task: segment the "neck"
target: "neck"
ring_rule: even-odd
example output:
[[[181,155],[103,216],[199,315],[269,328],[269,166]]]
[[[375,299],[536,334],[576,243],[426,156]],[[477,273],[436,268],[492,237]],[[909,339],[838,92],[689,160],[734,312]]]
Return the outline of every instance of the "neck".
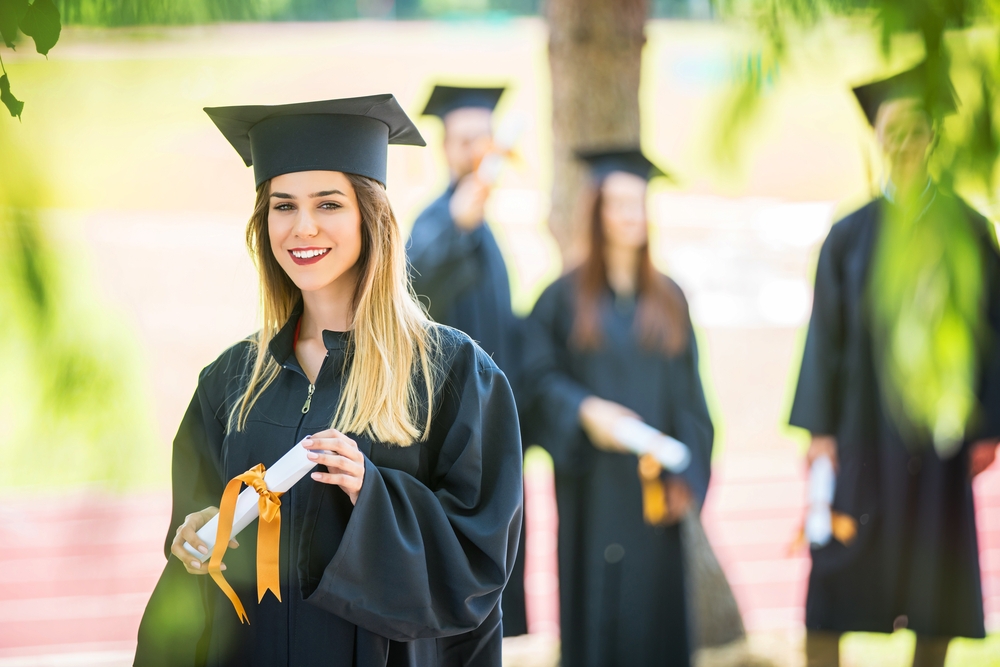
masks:
[[[322,289],[313,291],[303,291],[303,310],[300,340],[322,338],[322,330],[339,331],[348,331],[353,326],[353,301],[356,282],[356,269],[352,268],[331,284]]]
[[[640,256],[639,251],[634,248],[608,244],[605,249],[605,258],[607,269],[607,276],[610,287],[618,294],[633,294],[636,290],[638,276]]]
[[[900,201],[910,201],[917,198],[923,193],[927,186],[929,178],[926,168],[921,168],[923,167],[902,172],[894,172],[891,177],[895,190],[896,198]]]

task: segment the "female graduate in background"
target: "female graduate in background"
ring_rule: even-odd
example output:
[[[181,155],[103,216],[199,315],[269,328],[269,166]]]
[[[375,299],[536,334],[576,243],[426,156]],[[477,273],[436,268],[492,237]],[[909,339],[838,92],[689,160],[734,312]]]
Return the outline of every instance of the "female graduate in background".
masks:
[[[698,372],[697,352],[685,298],[677,285],[654,268],[649,256],[646,208],[647,180],[660,172],[636,149],[585,154],[594,182],[587,201],[590,248],[584,263],[545,289],[528,320],[531,358],[525,361],[526,384],[535,392],[524,417],[532,434],[553,456],[559,517],[559,560],[562,660],[564,666],[688,665],[690,649],[679,520],[692,505],[700,505],[707,490],[713,431]],[[638,473],[638,459],[619,444],[615,429],[623,417],[636,417],[687,445],[693,458],[683,477],[665,475],[652,481],[665,496],[667,513],[653,526],[644,519],[644,485]]]
[[[501,629],[499,599],[514,559],[521,512],[520,442],[513,398],[506,380],[488,356],[462,332],[429,323],[408,288],[403,241],[384,189],[388,143],[423,145],[423,140],[390,94],[274,107],[230,107],[205,110],[255,173],[258,197],[246,233],[260,276],[263,327],[255,335],[233,346],[201,372],[196,392],[173,445],[173,514],[167,539],[168,564],[143,617],[135,664],[198,665],[500,665]],[[280,600],[268,594],[255,604],[255,523],[239,535],[243,547],[227,553],[225,576],[246,605],[249,624],[242,624],[229,601],[205,574],[208,569],[184,550],[184,542],[207,552],[195,533],[213,515],[227,481],[259,463],[269,466],[308,435],[318,468],[280,497]]]

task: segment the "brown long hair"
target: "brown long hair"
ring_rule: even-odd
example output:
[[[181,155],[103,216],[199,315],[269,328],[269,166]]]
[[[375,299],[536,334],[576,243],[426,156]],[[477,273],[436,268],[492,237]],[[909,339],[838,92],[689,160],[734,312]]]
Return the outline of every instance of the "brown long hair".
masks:
[[[405,446],[428,437],[433,413],[433,396],[439,373],[437,330],[428,319],[414,297],[408,279],[403,238],[383,186],[372,179],[345,172],[355,191],[361,215],[362,246],[358,262],[358,279],[353,300],[352,356],[346,382],[331,425],[342,432],[366,433],[378,441]],[[230,426],[242,431],[253,404],[280,373],[280,364],[267,352],[269,343],[287,321],[302,295],[274,257],[268,234],[270,181],[258,187],[255,206],[246,231],[246,242],[260,274],[262,329],[251,341],[255,357],[247,387],[230,414]]]
[[[686,301],[675,283],[657,270],[652,263],[647,242],[639,251],[639,273],[637,281],[637,312],[635,320],[635,332],[641,345],[648,350],[659,350],[671,357],[680,353],[687,347],[690,322]],[[589,231],[589,249],[577,273],[578,284],[576,314],[571,337],[572,343],[580,350],[595,350],[601,347],[604,337],[601,319],[601,301],[610,289],[604,250],[606,243],[602,216],[603,196],[598,184],[583,193],[580,209]]]

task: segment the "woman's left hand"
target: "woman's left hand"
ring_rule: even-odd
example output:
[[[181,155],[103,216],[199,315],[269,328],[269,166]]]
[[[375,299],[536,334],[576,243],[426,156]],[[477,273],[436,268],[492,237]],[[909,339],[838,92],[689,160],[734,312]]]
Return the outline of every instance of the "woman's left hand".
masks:
[[[314,434],[306,440],[304,446],[311,450],[308,457],[317,463],[326,466],[327,472],[315,472],[310,476],[318,482],[339,486],[349,497],[352,504],[356,504],[364,480],[365,470],[365,462],[364,457],[353,440],[333,428]]]

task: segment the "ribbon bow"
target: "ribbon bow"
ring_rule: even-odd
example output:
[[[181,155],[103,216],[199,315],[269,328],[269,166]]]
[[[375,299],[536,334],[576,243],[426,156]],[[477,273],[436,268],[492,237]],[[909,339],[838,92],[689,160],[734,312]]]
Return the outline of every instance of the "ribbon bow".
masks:
[[[649,525],[658,526],[667,524],[670,518],[669,507],[666,491],[661,475],[663,469],[658,460],[653,455],[646,453],[639,458],[638,471],[642,487],[643,513],[645,522]]]
[[[265,466],[259,464],[229,481],[224,491],[220,505],[217,537],[208,566],[209,574],[232,603],[241,621],[249,624],[249,620],[238,596],[225,579],[221,571],[222,560],[230,540],[237,498],[244,483],[259,494],[258,500],[260,520],[257,543],[257,576],[258,604],[269,589],[280,602],[279,554],[280,532],[280,494],[269,490],[264,480]]]

